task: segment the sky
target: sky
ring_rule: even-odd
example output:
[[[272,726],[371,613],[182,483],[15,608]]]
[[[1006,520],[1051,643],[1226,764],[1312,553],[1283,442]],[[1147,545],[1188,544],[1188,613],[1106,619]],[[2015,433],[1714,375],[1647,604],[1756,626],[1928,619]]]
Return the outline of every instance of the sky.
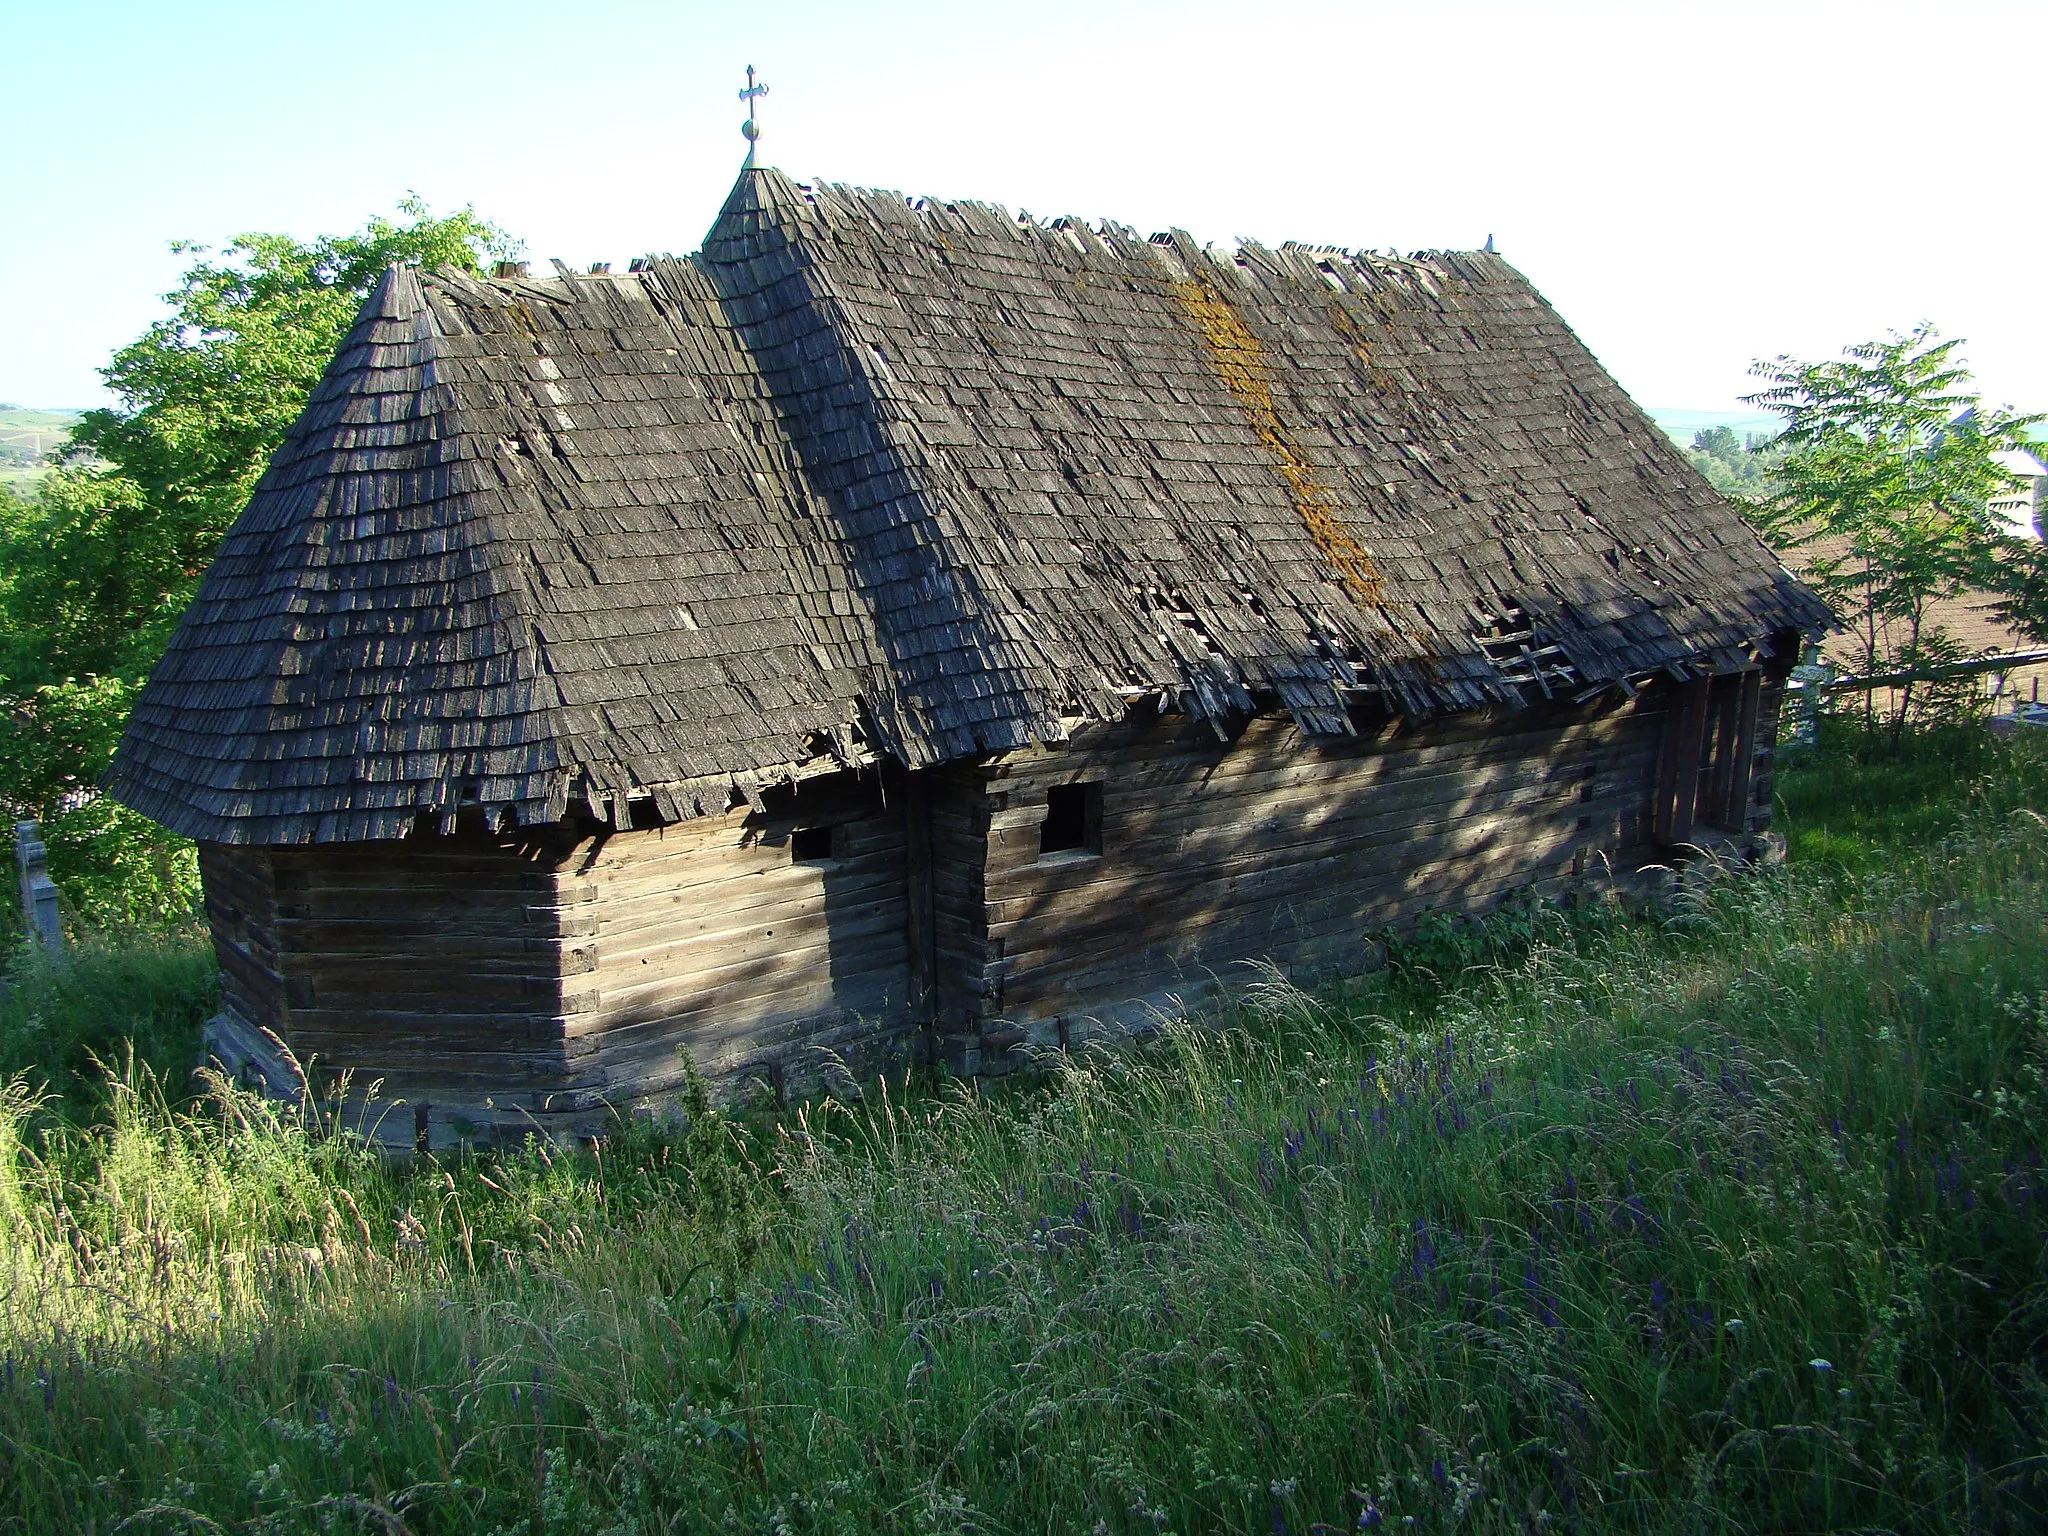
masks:
[[[2040,276],[2044,229],[2036,60],[2048,50],[2048,3],[1609,3],[1038,0],[1031,4],[657,0],[597,6],[568,1],[0,0],[0,401],[53,408],[109,403],[96,369],[158,316],[183,264],[173,239],[223,246],[240,230],[341,233],[415,192],[439,211],[467,204],[523,240],[540,267],[694,250],[738,170],[745,66],[764,77],[762,158],[796,175],[1189,232],[1204,240],[1296,240],[1371,248],[1478,247],[1490,234],[1641,404],[1736,411],[1754,358],[1817,357],[1925,320],[1958,337],[1990,401],[2048,409],[2048,316]]]

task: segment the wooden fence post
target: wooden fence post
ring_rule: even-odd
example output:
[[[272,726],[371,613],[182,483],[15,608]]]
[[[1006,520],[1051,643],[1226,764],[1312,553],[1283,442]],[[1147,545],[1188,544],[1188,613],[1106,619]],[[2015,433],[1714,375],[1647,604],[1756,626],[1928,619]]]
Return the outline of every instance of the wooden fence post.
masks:
[[[24,820],[16,824],[15,839],[21,905],[25,926],[31,939],[53,959],[61,959],[64,953],[57,887],[48,871],[46,850],[36,820]]]

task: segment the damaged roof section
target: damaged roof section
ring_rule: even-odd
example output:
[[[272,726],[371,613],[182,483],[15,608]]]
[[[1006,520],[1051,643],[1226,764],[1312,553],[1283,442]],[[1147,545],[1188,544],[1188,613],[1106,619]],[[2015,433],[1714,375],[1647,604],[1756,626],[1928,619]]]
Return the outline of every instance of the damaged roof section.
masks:
[[[1669,671],[1746,667],[1788,631],[1815,632],[1828,617],[1603,371],[1523,278],[1490,253],[1425,253],[1408,260],[1290,247],[1213,254],[1185,239],[790,181],[746,171],[696,257],[638,262],[631,273],[492,279],[394,269],[372,297],[244,512],[141,699],[108,781],[122,800],[180,832],[218,842],[275,843],[392,838],[476,804],[498,825],[550,823],[580,801],[624,825],[629,799],[673,820],[757,798],[761,786],[883,755],[914,767],[1062,737],[1072,718],[1112,718],[1145,696],[1220,720],[1278,700],[1307,732],[1342,732],[1361,693],[1406,713],[1523,704]]]

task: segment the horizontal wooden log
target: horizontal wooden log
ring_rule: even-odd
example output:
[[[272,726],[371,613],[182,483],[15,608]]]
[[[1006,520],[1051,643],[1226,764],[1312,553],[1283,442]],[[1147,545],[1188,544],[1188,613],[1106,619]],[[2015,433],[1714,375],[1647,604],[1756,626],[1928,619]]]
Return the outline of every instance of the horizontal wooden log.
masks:
[[[460,964],[472,959],[497,961],[538,954],[557,954],[576,947],[578,941],[551,934],[521,915],[463,926],[422,926],[409,914],[394,914],[388,908],[380,917],[349,920],[290,918],[280,920],[276,928],[280,950],[284,954],[396,957],[405,965]]]
[[[1487,755],[1544,752],[1546,741],[1568,746],[1642,728],[1662,711],[1638,705],[1548,715],[1534,711],[1508,716],[1473,714],[1405,724],[1346,741],[1301,738],[1289,722],[1256,721],[1233,743],[1218,743],[1205,727],[1107,728],[1098,736],[1078,732],[1070,747],[1027,750],[1007,755],[988,769],[987,789],[996,794],[1042,794],[1046,787],[1099,773],[1105,783],[1141,778],[1154,771],[1175,776],[1207,772],[1223,776],[1295,764],[1306,769],[1374,759],[1398,763],[1406,754],[1423,753]]]
[[[706,849],[694,858],[641,862],[628,870],[613,872],[598,870],[583,878],[591,883],[587,897],[612,902],[654,894],[682,894],[692,891],[716,892],[741,879],[799,887],[822,879],[828,871],[854,875],[866,871],[879,872],[902,867],[904,855],[900,831],[897,837],[852,845],[847,856],[827,862],[793,862],[786,848]]]
[[[778,988],[802,982],[826,985],[892,985],[899,994],[907,989],[906,955],[900,948],[884,949],[880,946],[835,955],[828,943],[822,942],[770,952],[730,964],[701,968],[680,976],[651,974],[643,978],[625,978],[614,972],[600,972],[600,1014],[576,1022],[577,1031],[608,1029],[614,1019],[655,1007],[682,1006],[697,998],[720,997],[736,1003],[773,995]]]
[[[1152,969],[1078,969],[1062,977],[1027,978],[1004,994],[1001,1016],[1015,1018],[1117,1016],[1139,1001],[1169,996],[1192,1008],[1226,990],[1256,979],[1258,966],[1237,961],[1270,961],[1296,980],[1357,970],[1367,960],[1363,948],[1320,939],[1280,953],[1264,953],[1253,947],[1232,955],[1230,963],[1214,964],[1202,958]],[[1546,874],[1500,886],[1477,887],[1458,895],[1459,911],[1479,916],[1508,898],[1520,896],[1554,897],[1571,885],[1568,876]],[[1407,918],[1415,915],[1413,909],[1403,909]]]
[[[1273,960],[1287,967],[1309,960],[1339,956],[1347,947],[1363,959],[1365,941],[1374,931],[1412,921],[1431,902],[1473,913],[1516,893],[1552,894],[1570,883],[1553,865],[1540,865],[1499,879],[1472,881],[1456,870],[1444,870],[1443,877],[1357,899],[1345,913],[1326,915],[1314,924],[1262,938],[1251,926],[1229,927],[1228,920],[1190,925],[1206,939],[1176,955],[1157,942],[1138,949],[1132,939],[1090,946],[1074,945],[1018,956],[1002,982],[1005,1015],[1029,1018],[1055,1012],[1083,1012],[1126,997],[1137,997],[1206,974],[1226,982],[1251,980],[1253,969],[1239,962]]]
[[[626,945],[606,939],[600,948],[602,985],[606,990],[647,974],[680,977],[704,975],[765,956],[823,951],[842,964],[866,950],[892,957],[905,922],[905,905],[900,896],[894,901],[850,907],[836,912],[820,912],[805,921],[788,921],[749,926],[715,928],[692,935],[671,935],[657,931],[643,932],[636,944]]]
[[[1540,857],[1495,862],[1490,868],[1475,871],[1467,858],[1457,855],[1398,872],[1379,882],[1346,884],[1339,894],[1300,893],[1290,897],[1260,897],[1240,893],[1212,905],[1192,906],[1163,919],[1137,925],[1074,920],[1055,936],[1021,931],[1005,940],[1004,976],[1009,979],[1040,968],[1057,969],[1091,953],[1135,955],[1153,947],[1183,942],[1200,944],[1211,959],[1218,958],[1210,941],[1196,937],[1204,930],[1246,921],[1263,926],[1272,935],[1312,931],[1329,921],[1382,923],[1432,904],[1455,902],[1463,891],[1511,885],[1567,864],[1578,845],[1563,839],[1542,849]]]
[[[1151,864],[1165,860],[1198,870],[1208,849],[1241,838],[1248,847],[1279,846],[1346,835],[1351,828],[1393,825],[1408,817],[1421,825],[1448,815],[1494,814],[1522,807],[1531,815],[1545,815],[1557,804],[1588,793],[1597,798],[1645,793],[1649,757],[1638,764],[1622,764],[1617,774],[1597,772],[1587,763],[1568,776],[1539,763],[1487,774],[1393,786],[1374,793],[1342,793],[1315,797],[1281,796],[1213,801],[1201,798],[1112,818],[1105,813],[1103,864]],[[1016,877],[1058,883],[1086,876],[1070,867],[1015,855],[999,862],[993,847],[987,879],[992,886]]]
[[[1034,965],[1033,953],[1044,954],[1053,965],[1092,946],[1133,951],[1245,913],[1278,927],[1294,912],[1362,911],[1383,906],[1407,910],[1455,896],[1459,889],[1515,880],[1568,861],[1586,843],[1575,833],[1559,832],[1542,842],[1525,842],[1490,857],[1446,838],[1434,840],[1425,857],[1372,875],[1348,875],[1339,860],[1305,870],[1306,879],[1280,880],[1271,871],[1255,870],[1175,902],[1138,907],[1131,891],[1102,890],[1094,903],[1071,908],[1058,923],[1027,916],[995,929],[1005,946],[1005,965],[1011,974]]]
[[[883,1021],[907,1019],[910,1006],[907,987],[849,987],[814,983],[808,986],[790,985],[742,998],[714,996],[669,1000],[650,999],[632,1011],[615,1016],[615,1022],[595,1038],[601,1057],[612,1061],[621,1052],[649,1047],[650,1041],[700,1045],[744,1039],[757,1040],[774,1031],[836,1021],[851,1016]]]
[[[622,909],[606,908],[598,927],[607,953],[726,935],[741,935],[768,928],[793,929],[824,920],[829,912],[885,907],[901,901],[901,882],[877,878],[851,887],[816,887],[795,895],[781,895],[771,900],[758,899],[762,893],[750,888],[741,893],[744,898],[728,906],[701,898],[667,903],[644,899]]]
[[[1547,763],[1565,769],[1582,760],[1657,741],[1657,733],[1646,720],[1573,742],[1542,735],[1522,743],[1477,741],[1456,746],[1426,745],[1405,753],[1334,759],[1283,758],[1260,762],[1220,760],[1212,764],[1191,764],[1179,759],[1163,760],[1149,769],[1132,768],[1104,782],[1105,810],[1158,803],[1169,791],[1177,796],[1194,789],[1209,795],[1294,790],[1308,792],[1344,786],[1386,786],[1513,763]],[[1014,810],[991,817],[993,824],[1005,815],[1022,820]]]
[[[600,934],[614,934],[702,916],[724,916],[736,926],[753,920],[740,914],[769,913],[836,901],[857,903],[884,898],[902,888],[902,868],[865,866],[826,871],[802,867],[766,878],[745,874],[721,886],[694,886],[673,891],[648,890],[629,898],[601,900],[596,904]]]
[[[1463,849],[1508,840],[1555,823],[1574,826],[1581,815],[1620,808],[1621,796],[1586,803],[1567,788],[1537,806],[1513,800],[1424,820],[1411,810],[1380,817],[1356,815],[1335,828],[1281,826],[1271,831],[1229,827],[1205,829],[1198,843],[1193,836],[1140,858],[1094,860],[989,882],[987,909],[990,934],[998,937],[1025,912],[1045,917],[1105,899],[1139,901],[1171,911],[1210,884],[1254,877],[1268,885],[1284,885],[1300,871],[1315,870],[1322,879],[1348,861],[1364,860],[1368,871],[1422,861],[1428,849],[1449,838]]]

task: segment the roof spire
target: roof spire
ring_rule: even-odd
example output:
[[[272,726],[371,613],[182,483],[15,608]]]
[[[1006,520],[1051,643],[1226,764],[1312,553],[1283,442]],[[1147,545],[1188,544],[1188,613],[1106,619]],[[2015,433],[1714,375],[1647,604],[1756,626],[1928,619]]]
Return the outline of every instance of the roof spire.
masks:
[[[751,169],[755,167],[756,146],[761,132],[757,119],[757,100],[768,93],[769,87],[764,83],[757,83],[754,67],[750,64],[747,68],[748,86],[739,92],[739,99],[747,103],[748,117],[740,130],[748,142],[748,150],[743,169]]]

